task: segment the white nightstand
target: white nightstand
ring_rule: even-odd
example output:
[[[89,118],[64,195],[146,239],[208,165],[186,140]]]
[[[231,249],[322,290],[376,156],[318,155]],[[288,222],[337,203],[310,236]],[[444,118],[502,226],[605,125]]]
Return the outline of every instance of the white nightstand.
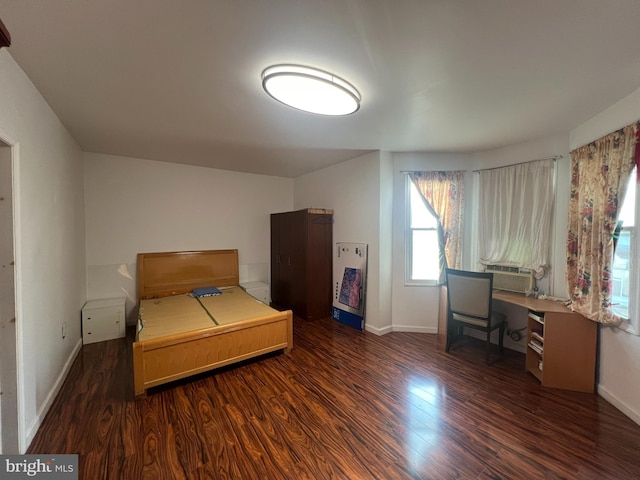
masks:
[[[124,337],[126,333],[125,310],[125,298],[119,298],[105,299],[88,301],[84,306],[82,310],[82,328],[83,344],[88,344],[108,340]]]
[[[249,294],[260,301],[268,305],[269,305],[270,301],[269,296],[269,287],[266,283],[262,282],[246,282],[239,285]]]

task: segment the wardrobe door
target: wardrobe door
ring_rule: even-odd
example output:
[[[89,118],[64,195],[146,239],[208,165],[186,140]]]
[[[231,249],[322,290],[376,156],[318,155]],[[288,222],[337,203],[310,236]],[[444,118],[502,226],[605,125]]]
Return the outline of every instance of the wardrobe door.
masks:
[[[332,256],[333,252],[332,243],[332,226],[333,218],[331,214],[311,214],[307,215],[306,263],[307,267],[305,279],[307,303],[307,319],[317,319],[329,317],[331,313],[332,297]]]
[[[296,211],[283,214],[283,220],[281,232],[282,255],[282,281],[283,287],[286,291],[286,297],[287,301],[286,308],[291,308],[298,316],[302,305],[302,301],[300,293],[300,281],[299,276],[301,257],[301,247],[299,239],[300,233],[300,227],[299,216]]]
[[[271,252],[272,304],[278,308],[295,310],[296,315],[302,306],[303,302],[300,285],[299,274],[301,259],[300,230],[300,216],[295,212],[271,214]]]
[[[282,214],[273,214],[270,216],[271,224],[271,284],[270,286],[271,290],[272,305],[279,307],[284,307],[285,294],[281,278],[282,274],[282,264],[281,232]]]

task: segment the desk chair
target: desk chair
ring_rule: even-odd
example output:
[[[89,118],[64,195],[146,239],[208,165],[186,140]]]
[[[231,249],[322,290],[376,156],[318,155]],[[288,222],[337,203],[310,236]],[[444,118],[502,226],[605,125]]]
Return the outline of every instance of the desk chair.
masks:
[[[446,279],[448,295],[446,352],[449,352],[454,335],[460,335],[463,327],[479,330],[486,333],[486,363],[489,365],[491,343],[490,338],[492,331],[499,328],[499,341],[500,355],[503,351],[503,341],[506,319],[504,314],[492,311],[493,273],[456,270],[446,268]]]

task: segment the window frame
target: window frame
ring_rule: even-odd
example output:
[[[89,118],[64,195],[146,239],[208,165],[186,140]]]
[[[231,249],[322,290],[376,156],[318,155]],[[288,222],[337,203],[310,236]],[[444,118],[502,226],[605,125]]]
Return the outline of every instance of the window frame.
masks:
[[[413,279],[413,259],[414,249],[413,242],[413,231],[434,231],[437,237],[438,232],[437,225],[429,228],[421,227],[412,228],[412,211],[411,190],[413,183],[409,175],[405,175],[405,285],[410,286],[435,286],[439,285],[439,269],[437,278],[431,279]]]
[[[632,181],[635,181],[635,197],[634,226],[625,228],[624,223],[622,229],[630,232],[629,249],[629,292],[628,319],[623,318],[619,328],[635,335],[640,335],[640,293],[638,289],[640,288],[640,262],[638,258],[640,255],[640,185],[636,168],[632,172]]]

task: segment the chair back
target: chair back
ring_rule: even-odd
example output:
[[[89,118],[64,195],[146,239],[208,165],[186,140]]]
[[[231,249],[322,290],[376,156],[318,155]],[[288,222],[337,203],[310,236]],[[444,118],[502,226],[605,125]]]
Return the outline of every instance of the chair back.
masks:
[[[451,269],[446,268],[446,275],[449,309],[452,313],[464,315],[486,320],[491,323],[493,273],[489,272],[475,272]]]

